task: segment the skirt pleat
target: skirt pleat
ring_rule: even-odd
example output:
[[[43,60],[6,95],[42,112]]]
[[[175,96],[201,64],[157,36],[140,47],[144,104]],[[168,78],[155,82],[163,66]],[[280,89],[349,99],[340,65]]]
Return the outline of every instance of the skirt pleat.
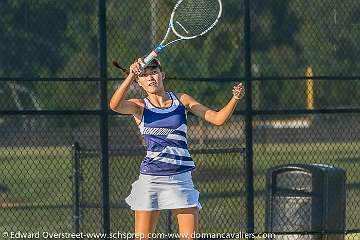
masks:
[[[199,201],[199,192],[194,187],[191,175],[191,171],[183,173],[169,176],[156,176],[140,174],[139,179],[132,184],[132,189],[130,195],[125,200],[132,210],[141,210],[148,211],[168,209],[175,209],[196,207],[201,210],[201,205]]]

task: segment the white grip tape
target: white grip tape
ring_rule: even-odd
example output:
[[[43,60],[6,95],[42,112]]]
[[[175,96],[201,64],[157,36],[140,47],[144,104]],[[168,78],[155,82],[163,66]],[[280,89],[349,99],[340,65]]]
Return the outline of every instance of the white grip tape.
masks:
[[[144,69],[152,60],[158,56],[161,51],[166,47],[161,44],[158,47],[152,51],[146,58],[145,56],[144,63],[145,64],[141,64],[141,67]]]
[[[156,57],[158,56],[157,52],[155,50],[153,51],[146,57],[145,56],[144,63],[141,64],[141,67],[144,68]]]

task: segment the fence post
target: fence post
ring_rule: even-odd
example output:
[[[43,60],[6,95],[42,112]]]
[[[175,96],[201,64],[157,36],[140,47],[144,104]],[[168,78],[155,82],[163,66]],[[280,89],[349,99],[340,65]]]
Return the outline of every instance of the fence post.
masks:
[[[167,219],[167,231],[169,235],[169,237],[172,232],[172,214],[171,210],[167,210],[167,214],[166,212],[167,216],[166,215]],[[166,238],[170,240],[171,239],[170,237]]]
[[[109,197],[109,170],[108,147],[108,114],[107,91],[107,49],[106,42],[107,44],[106,31],[106,0],[99,0],[99,17],[99,58],[100,74],[101,80],[100,84],[101,102],[100,129],[101,153],[101,161],[102,203],[102,214],[101,212],[102,220],[102,232],[108,236],[109,236],[110,232],[110,220]],[[106,237],[102,239],[107,239]]]
[[[313,110],[314,108],[314,81],[313,79],[314,75],[313,70],[311,66],[308,66],[306,70],[305,75],[307,79],[306,80],[306,92],[307,106],[307,110]]]
[[[252,133],[252,117],[253,113],[252,106],[251,70],[251,30],[250,7],[250,0],[244,0],[245,13],[244,26],[244,31],[245,49],[244,53],[245,73],[245,96],[246,106],[245,113],[246,111],[245,122],[246,146],[245,162],[246,178],[246,197],[247,233],[254,233],[254,201],[253,178],[253,156]]]
[[[74,232],[79,234],[80,230],[80,183],[81,179],[80,172],[80,155],[79,157],[80,152],[80,148],[79,143],[75,142],[72,146],[72,150],[73,170],[73,208],[74,228]]]

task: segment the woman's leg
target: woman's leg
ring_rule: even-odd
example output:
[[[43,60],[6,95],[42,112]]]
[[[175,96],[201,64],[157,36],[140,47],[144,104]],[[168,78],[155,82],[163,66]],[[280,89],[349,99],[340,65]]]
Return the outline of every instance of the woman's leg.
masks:
[[[151,239],[149,238],[148,237],[149,233],[153,233],[155,230],[156,225],[160,216],[160,211],[135,211],[135,229],[136,239]]]
[[[181,237],[181,240],[190,239],[195,239],[194,234],[196,232],[198,220],[198,208],[194,207],[193,208],[173,209],[173,212],[177,219],[179,228],[179,232]]]

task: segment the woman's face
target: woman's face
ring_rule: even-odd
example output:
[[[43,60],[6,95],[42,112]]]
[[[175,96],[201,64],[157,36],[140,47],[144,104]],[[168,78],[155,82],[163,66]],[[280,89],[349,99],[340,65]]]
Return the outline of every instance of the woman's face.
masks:
[[[149,94],[155,94],[164,90],[163,80],[165,79],[165,73],[161,71],[157,66],[157,68],[153,68],[149,67],[151,68],[145,68],[144,72],[139,76],[138,80],[138,84]]]

